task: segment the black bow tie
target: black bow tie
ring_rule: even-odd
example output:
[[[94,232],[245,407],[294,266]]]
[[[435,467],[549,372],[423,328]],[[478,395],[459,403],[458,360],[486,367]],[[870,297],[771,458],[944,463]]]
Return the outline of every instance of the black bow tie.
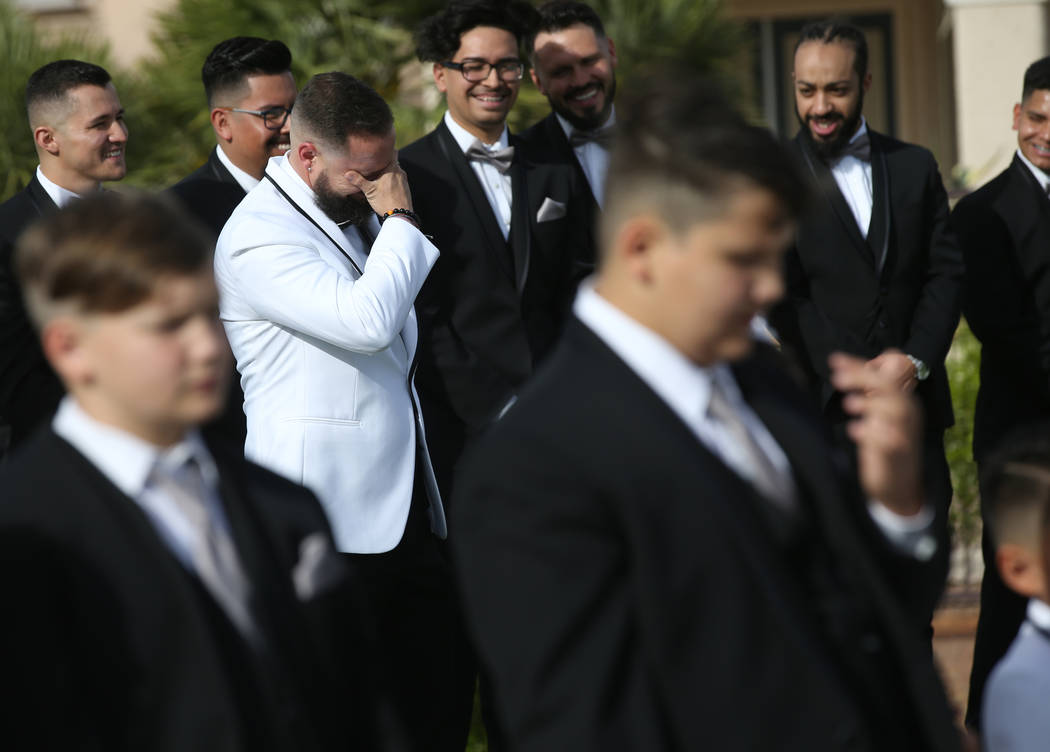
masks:
[[[488,150],[477,138],[468,148],[465,153],[468,160],[485,162],[492,165],[498,169],[501,173],[506,174],[510,168],[513,161],[515,147],[511,146],[501,149]]]
[[[592,130],[582,130],[574,129],[569,138],[571,146],[575,148],[582,146],[589,143],[595,143],[607,149],[612,145],[614,134],[614,127],[610,127],[600,128]]]
[[[852,156],[863,162],[871,162],[871,150],[869,134],[866,130],[862,135],[858,137],[846,145],[841,152],[834,156],[832,161],[836,162],[848,156]]]

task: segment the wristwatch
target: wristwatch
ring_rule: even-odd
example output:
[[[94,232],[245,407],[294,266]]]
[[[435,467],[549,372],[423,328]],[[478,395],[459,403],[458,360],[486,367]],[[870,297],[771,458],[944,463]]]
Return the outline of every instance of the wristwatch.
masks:
[[[921,360],[911,355],[906,355],[906,356],[914,366],[916,370],[916,379],[919,381],[923,381],[927,379],[930,373],[929,367]]]

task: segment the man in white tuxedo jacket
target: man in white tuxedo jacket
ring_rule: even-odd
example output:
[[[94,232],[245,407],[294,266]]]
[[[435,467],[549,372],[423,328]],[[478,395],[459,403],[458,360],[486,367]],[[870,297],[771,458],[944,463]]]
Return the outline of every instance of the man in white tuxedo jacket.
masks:
[[[445,538],[444,512],[433,475],[413,383],[417,330],[413,303],[439,252],[419,230],[406,178],[397,163],[393,115],[376,91],[345,73],[328,73],[315,76],[298,95],[291,119],[291,147],[285,156],[270,158],[263,180],[237,207],[218,238],[214,267],[221,294],[220,313],[241,374],[247,420],[245,456],[315,491],[328,513],[339,549],[348,552],[372,596],[377,630],[386,648],[387,675],[400,700],[406,728],[421,750],[440,732],[442,680],[451,670],[441,648],[444,626],[455,621],[448,575],[435,538]]]

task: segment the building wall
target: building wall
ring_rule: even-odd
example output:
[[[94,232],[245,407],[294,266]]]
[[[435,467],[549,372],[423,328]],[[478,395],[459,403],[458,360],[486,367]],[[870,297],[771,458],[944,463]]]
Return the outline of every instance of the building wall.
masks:
[[[175,0],[16,0],[16,6],[32,15],[41,30],[58,34],[77,34],[97,43],[108,43],[115,62],[124,67],[130,67],[136,61],[149,54],[152,48],[150,33],[154,26],[154,14],[174,5]]]
[[[951,13],[955,52],[956,79],[959,83],[956,93],[959,163],[969,187],[979,186],[998,173],[1008,164],[1016,148],[1016,136],[1012,129],[1012,106],[1020,100],[1024,71],[1030,63],[1048,53],[1048,5],[1046,0],[947,0]]]

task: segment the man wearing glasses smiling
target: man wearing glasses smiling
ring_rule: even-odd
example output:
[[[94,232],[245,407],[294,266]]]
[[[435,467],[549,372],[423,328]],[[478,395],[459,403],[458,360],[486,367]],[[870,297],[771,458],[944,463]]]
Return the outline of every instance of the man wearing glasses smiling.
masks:
[[[281,41],[249,37],[235,37],[219,43],[208,55],[202,69],[202,77],[217,145],[205,164],[175,185],[172,190],[185,206],[217,236],[235,207],[262,178],[268,158],[285,154],[290,145],[288,119],[298,91],[291,70],[291,52]]]
[[[571,179],[564,165],[535,164],[514,151],[517,139],[508,129],[505,121],[517,97],[525,69],[520,52],[521,40],[535,19],[535,10],[523,3],[488,0],[454,0],[443,11],[425,20],[416,33],[418,59],[433,63],[434,84],[446,96],[448,111],[433,131],[400,151],[399,158],[412,187],[415,210],[442,253],[416,302],[423,323],[417,383],[433,446],[435,468],[444,499],[450,498],[453,470],[464,446],[504,408],[558,335],[571,292],[570,248],[579,232],[569,221]]]

